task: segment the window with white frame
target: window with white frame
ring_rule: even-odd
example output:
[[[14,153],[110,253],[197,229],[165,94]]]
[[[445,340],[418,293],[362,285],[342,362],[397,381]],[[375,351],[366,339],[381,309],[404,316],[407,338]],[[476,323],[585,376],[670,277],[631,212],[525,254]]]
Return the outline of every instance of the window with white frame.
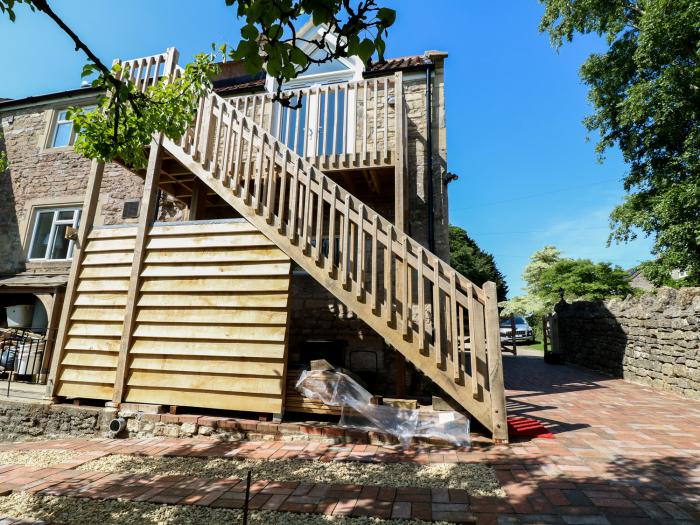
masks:
[[[63,207],[61,208],[49,208],[39,209],[35,211],[33,229],[27,258],[31,261],[41,260],[49,261],[71,260],[74,244],[73,240],[66,239],[66,228],[77,228],[80,221],[81,209],[76,207]]]
[[[50,148],[56,148],[73,146],[77,137],[73,121],[68,116],[68,109],[62,109],[64,110],[59,110],[54,113],[54,120],[51,134],[48,146]],[[89,106],[84,109],[88,112],[94,110],[97,106]]]

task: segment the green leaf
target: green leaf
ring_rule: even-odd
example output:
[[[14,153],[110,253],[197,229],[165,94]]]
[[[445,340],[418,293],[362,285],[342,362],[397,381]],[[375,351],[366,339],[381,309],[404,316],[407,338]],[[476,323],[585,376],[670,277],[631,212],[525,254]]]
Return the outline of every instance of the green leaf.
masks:
[[[247,24],[242,27],[240,31],[241,35],[244,39],[251,40],[255,40],[259,36],[259,32],[257,28],[252,24]]]
[[[308,58],[306,54],[300,49],[296,47],[291,49],[290,56],[291,60],[296,64],[304,68],[308,63]]]
[[[396,11],[392,9],[388,8],[380,8],[377,13],[377,18],[383,23],[384,27],[389,27],[395,22],[396,18]]]

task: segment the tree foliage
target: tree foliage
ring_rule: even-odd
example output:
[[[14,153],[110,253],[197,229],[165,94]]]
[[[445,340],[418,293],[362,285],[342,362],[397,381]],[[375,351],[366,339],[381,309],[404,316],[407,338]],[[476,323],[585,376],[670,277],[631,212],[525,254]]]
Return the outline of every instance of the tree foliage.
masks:
[[[552,312],[554,306],[562,296],[568,301],[605,299],[611,297],[623,297],[633,292],[627,273],[621,268],[605,262],[595,263],[588,259],[563,258],[558,250],[552,246],[547,246],[540,250],[534,252],[522,275],[526,285],[526,294],[501,303],[503,315],[546,315]]]
[[[142,93],[120,75],[120,66],[108,68],[52,8],[47,0],[0,0],[0,13],[5,14],[12,23],[17,19],[17,6],[23,4],[48,16],[73,42],[77,51],[84,52],[89,61],[83,71],[83,76],[98,74],[92,85],[104,90],[106,94],[100,98],[97,110],[87,113],[75,107],[71,113],[80,134],[75,149],[89,158],[110,161],[118,158],[128,166],[135,168],[144,167],[146,162],[144,151],[154,132],[162,132],[169,138],[178,139],[193,120],[199,98],[210,86],[210,79],[216,70],[213,63],[217,54],[242,61],[251,73],[265,69],[277,82],[276,99],[289,106],[294,102],[282,93],[283,82],[297,76],[314,64],[321,64],[341,57],[358,56],[367,64],[375,53],[382,60],[385,47],[385,37],[396,16],[394,10],[377,6],[376,0],[226,0],[226,5],[236,8],[236,14],[246,22],[241,31],[241,38],[234,47],[223,43],[218,49],[212,44],[213,53],[199,54],[193,63],[188,65],[182,78],[169,82],[162,80]],[[320,37],[309,40],[296,35],[296,28],[307,16],[324,28]]]
[[[600,137],[597,148],[600,155],[617,144],[630,168],[624,180],[627,197],[611,214],[611,241],[624,242],[634,239],[639,231],[654,237],[655,260],[644,264],[645,275],[656,284],[663,284],[672,269],[686,269],[690,275],[688,283],[700,283],[700,1],[691,0],[539,0],[546,6],[540,29],[548,32],[554,47],[559,47],[580,33],[603,35],[608,43],[607,52],[591,54],[581,68],[581,77],[589,87],[589,98],[595,112],[584,121],[589,131],[597,130]]]
[[[480,248],[474,240],[470,238],[465,230],[459,227],[450,225],[449,229],[450,261],[453,268],[479,286],[488,281],[496,282],[498,300],[504,300],[508,292],[508,288],[504,277],[498,269],[493,256]]]

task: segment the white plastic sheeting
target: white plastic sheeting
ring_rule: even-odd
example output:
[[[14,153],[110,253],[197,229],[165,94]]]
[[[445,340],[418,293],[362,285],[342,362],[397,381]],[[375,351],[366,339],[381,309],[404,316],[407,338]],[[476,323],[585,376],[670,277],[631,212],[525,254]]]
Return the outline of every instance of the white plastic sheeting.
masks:
[[[435,412],[397,408],[392,406],[371,404],[372,395],[347,374],[337,371],[302,371],[295,387],[306,397],[323,403],[330,406],[342,407],[341,426],[378,430],[396,436],[405,448],[409,445],[413,437],[426,437],[442,439],[460,446],[468,446],[470,442],[469,433],[469,420],[463,415],[453,411],[443,411]]]

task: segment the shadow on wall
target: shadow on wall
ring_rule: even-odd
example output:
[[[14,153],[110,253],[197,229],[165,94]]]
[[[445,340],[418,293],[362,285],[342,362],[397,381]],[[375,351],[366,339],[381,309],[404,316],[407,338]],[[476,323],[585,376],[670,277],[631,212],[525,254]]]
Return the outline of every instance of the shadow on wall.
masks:
[[[628,335],[616,316],[603,301],[581,301],[572,303],[557,303],[556,310],[558,319],[560,351],[564,354],[566,361],[611,375],[615,377],[623,377],[625,356],[628,343]]]
[[[15,273],[23,270],[23,262],[21,240],[15,206],[15,201],[11,173],[13,168],[10,161],[8,169],[0,174],[0,275]],[[5,140],[7,140],[5,127],[0,119],[0,151],[7,152]]]

